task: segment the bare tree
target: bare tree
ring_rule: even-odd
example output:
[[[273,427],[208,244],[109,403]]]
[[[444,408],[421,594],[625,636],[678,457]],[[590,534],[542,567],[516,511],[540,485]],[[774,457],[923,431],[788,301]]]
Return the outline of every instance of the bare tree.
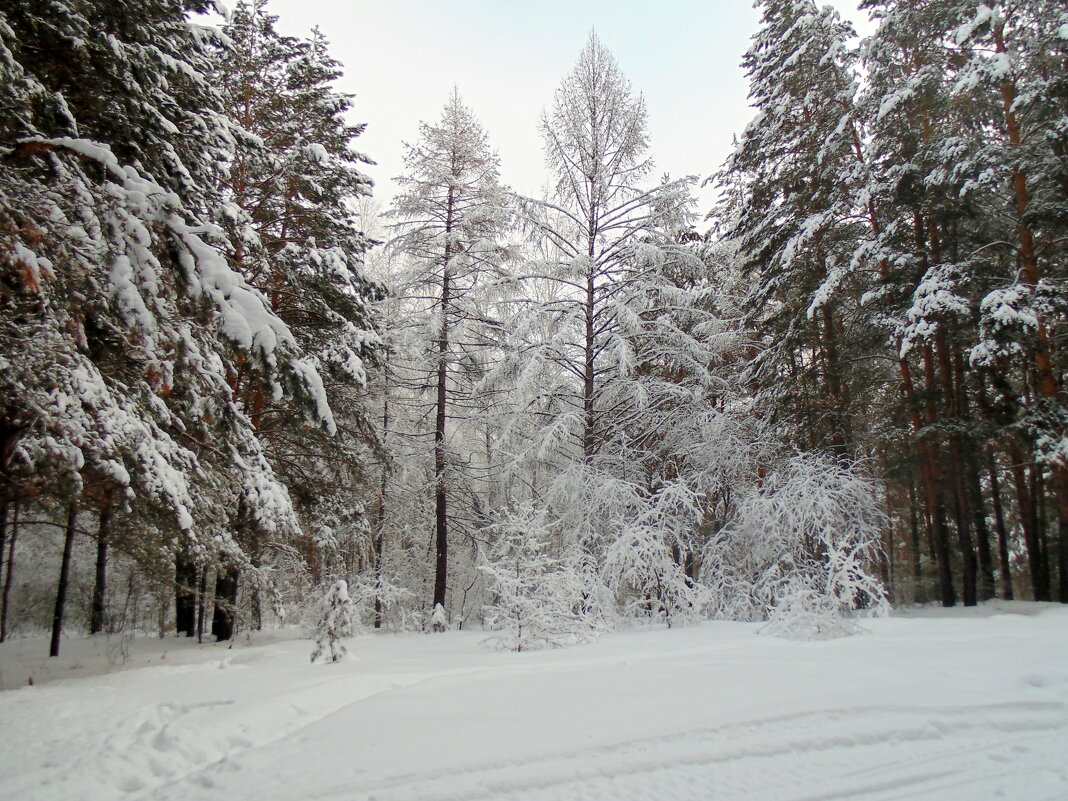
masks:
[[[489,146],[487,134],[454,88],[438,124],[422,124],[419,142],[407,147],[405,174],[396,180],[402,188],[391,209],[397,235],[390,248],[407,259],[396,290],[409,301],[411,319],[422,352],[397,375],[420,395],[433,394],[433,470],[435,575],[432,607],[446,606],[449,550],[449,483],[456,466],[450,463],[449,440],[452,419],[469,414],[471,378],[477,377],[485,348],[493,341],[494,322],[486,310],[484,289],[497,273],[505,253],[499,241],[508,224],[506,194],[498,180],[498,157]]]
[[[634,94],[613,57],[592,31],[576,64],[557,90],[552,110],[542,115],[541,126],[547,164],[554,182],[550,199],[524,202],[524,221],[534,237],[547,241],[551,254],[544,277],[562,288],[551,304],[556,314],[577,326],[577,336],[567,342],[568,354],[560,354],[563,367],[581,382],[581,452],[588,463],[597,451],[598,393],[608,368],[601,364],[618,325],[615,305],[621,290],[636,274],[632,254],[645,235],[665,217],[677,212],[685,194],[676,191],[683,182],[665,182],[648,187],[653,161],[647,156],[646,109],[643,97]],[[678,198],[675,204],[663,202],[670,197]]]

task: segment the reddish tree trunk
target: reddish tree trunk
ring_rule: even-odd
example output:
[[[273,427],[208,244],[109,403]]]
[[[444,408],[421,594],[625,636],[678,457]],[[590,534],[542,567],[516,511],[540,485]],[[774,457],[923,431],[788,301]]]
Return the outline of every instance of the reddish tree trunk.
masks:
[[[919,438],[923,424],[908,362],[903,358],[899,363],[903,384],[908,402],[913,430],[917,437],[916,445],[919,458],[921,476],[928,516],[930,538],[935,560],[942,605],[949,607],[957,604],[950,566],[950,556],[945,524],[941,487],[942,475],[933,447],[929,441]]]

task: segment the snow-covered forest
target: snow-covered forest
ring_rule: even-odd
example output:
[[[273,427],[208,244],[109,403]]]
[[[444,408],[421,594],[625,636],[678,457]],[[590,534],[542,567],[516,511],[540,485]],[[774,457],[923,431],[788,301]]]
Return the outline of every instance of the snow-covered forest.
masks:
[[[593,32],[540,118],[546,188],[540,197],[521,197],[502,184],[492,138],[457,88],[412,137],[390,206],[375,205],[352,98],[333,87],[342,70],[318,28],[308,40],[280,34],[265,2],[239,3],[218,28],[199,16],[211,3],[153,0],[135,5],[19,3],[3,9],[0,235],[3,276],[0,531],[3,639],[50,629],[53,655],[67,632],[151,631],[230,640],[237,632],[318,618],[325,591],[344,580],[353,625],[397,630],[492,629],[500,646],[517,650],[581,642],[633,621],[760,620],[797,637],[843,632],[892,603],[974,604],[993,597],[1068,601],[1068,446],[1061,346],[1068,320],[1068,12],[1059,1],[865,2],[879,26],[862,42],[835,10],[804,0],[761,0],[762,25],[743,61],[755,114],[725,165],[694,164],[719,198],[711,209],[695,201],[698,178],[656,175],[642,94]]]
[[[896,609],[1049,601],[1033,636],[1063,628],[1068,582],[1068,12],[1064,0],[863,0],[872,31],[861,38],[835,8],[810,0],[756,0],[761,22],[739,68],[748,80],[751,119],[725,163],[693,163],[691,176],[660,173],[644,95],[595,30],[540,106],[542,192],[529,196],[507,187],[493,137],[458,85],[408,139],[388,203],[377,200],[358,99],[337,87],[344,72],[326,33],[285,35],[266,0],[137,0],[3,0],[0,4],[0,671],[0,688],[27,683],[21,665],[114,641],[127,661],[136,642],[223,643],[300,635],[302,661],[348,662],[346,640],[378,630],[411,634],[380,647],[383,688],[413,649],[430,648],[462,675],[516,654],[471,657],[462,644],[509,652],[545,651],[531,669],[541,678],[571,663],[546,654],[581,644],[605,683],[623,682],[626,648],[653,661],[667,631],[715,620],[788,640],[827,640],[875,630],[921,650],[934,641],[878,620]],[[1068,730],[1063,709],[1055,721],[978,716],[970,725]],[[853,677],[893,648],[876,641],[841,653]],[[692,633],[680,652],[703,665],[722,656]],[[165,766],[119,790],[141,790],[176,774]],[[270,718],[279,738],[296,726],[279,706]],[[297,676],[290,650],[272,651]]]

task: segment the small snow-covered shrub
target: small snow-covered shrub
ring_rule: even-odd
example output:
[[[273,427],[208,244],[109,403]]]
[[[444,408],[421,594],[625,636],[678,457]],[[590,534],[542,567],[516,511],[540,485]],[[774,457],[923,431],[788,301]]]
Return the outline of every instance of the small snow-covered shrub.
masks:
[[[339,579],[329,589],[322,602],[322,611],[316,631],[316,643],[310,658],[313,663],[324,657],[329,650],[329,662],[336,662],[342,659],[348,651],[340,639],[352,636],[353,606],[348,590],[347,582]]]
[[[794,640],[820,640],[853,635],[862,632],[861,628],[848,613],[844,613],[836,599],[827,595],[808,581],[807,577],[797,575],[782,586],[775,604],[768,611],[768,622],[759,629],[759,633]]]
[[[641,524],[627,527],[608,549],[604,571],[607,585],[615,591],[618,597],[626,599],[622,612],[643,616],[649,616],[667,623],[692,621],[701,618],[707,601],[705,588],[689,578],[674,557],[662,527]]]
[[[844,635],[860,630],[850,620],[860,609],[874,615],[886,613],[886,597],[880,581],[868,571],[878,554],[880,535],[885,523],[875,482],[857,466],[845,466],[821,456],[802,454],[786,460],[741,500],[732,522],[710,541],[704,552],[706,580],[714,592],[713,612],[717,617],[742,620],[769,619],[764,633],[805,638]]]
[[[536,526],[528,530],[517,519],[506,525],[487,564],[482,567],[496,602],[484,608],[485,625],[494,632],[484,643],[503,650],[520,651],[571,645],[588,640],[594,635],[597,603],[587,603],[591,598],[582,574],[566,561],[552,557],[547,552],[547,542]]]
[[[443,632],[449,630],[449,623],[447,614],[442,604],[435,604],[429,619],[428,624],[429,630],[435,632]]]

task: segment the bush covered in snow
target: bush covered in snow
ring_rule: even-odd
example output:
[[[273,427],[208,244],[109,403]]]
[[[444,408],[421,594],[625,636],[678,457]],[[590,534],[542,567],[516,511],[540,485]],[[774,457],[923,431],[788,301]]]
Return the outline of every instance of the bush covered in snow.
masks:
[[[845,466],[826,458],[808,454],[790,457],[741,499],[734,520],[707,544],[704,555],[704,577],[714,593],[713,613],[720,618],[744,620],[767,618],[766,633],[805,639],[852,633],[857,629],[850,619],[857,609],[880,615],[887,605],[882,583],[868,571],[878,553],[880,532],[885,524],[875,482],[857,466]]]
[[[591,605],[583,603],[589,596],[577,561],[570,562],[549,556],[544,529],[525,528],[523,523],[531,520],[520,517],[505,526],[490,559],[481,569],[486,574],[495,602],[484,608],[485,626],[493,631],[486,644],[504,650],[520,651],[571,645],[594,637],[596,616]]]
[[[347,582],[339,579],[329,589],[322,602],[322,611],[316,631],[316,643],[310,658],[313,663],[324,657],[329,651],[329,661],[336,662],[344,658],[347,650],[341,640],[353,634],[353,605],[349,595]]]

